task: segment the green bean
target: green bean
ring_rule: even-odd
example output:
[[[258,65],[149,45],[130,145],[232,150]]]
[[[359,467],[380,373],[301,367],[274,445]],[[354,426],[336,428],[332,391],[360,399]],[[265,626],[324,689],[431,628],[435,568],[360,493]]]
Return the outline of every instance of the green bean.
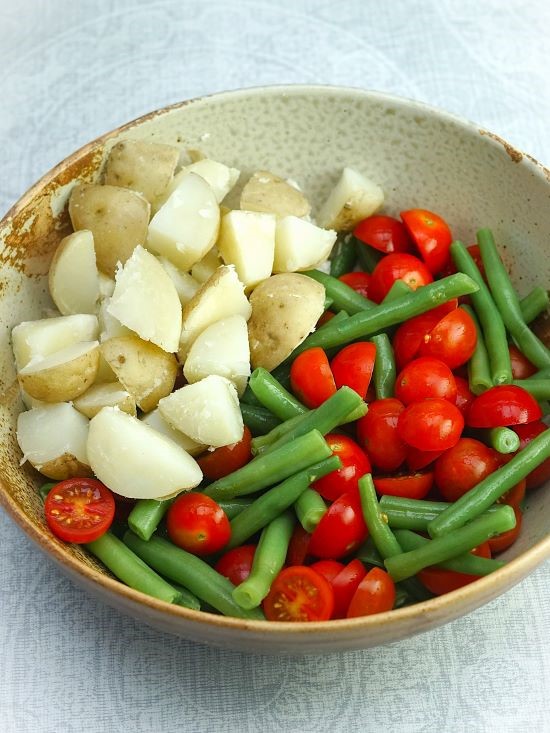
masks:
[[[438,516],[452,504],[445,502],[440,502],[425,500],[410,499],[403,497],[396,497],[388,495],[383,495],[380,500],[380,510],[387,519],[388,523],[392,530],[401,529],[406,529],[424,532],[427,531],[429,523]],[[488,512],[494,511],[495,507],[489,507]]]
[[[479,516],[464,526],[458,527],[444,536],[440,536],[432,540],[427,544],[410,551],[385,559],[385,567],[395,581],[401,581],[416,574],[425,567],[442,563],[470,551],[490,538],[514,528],[516,521],[513,508],[502,504],[497,511]]]
[[[261,367],[254,370],[251,375],[249,382],[249,387],[263,406],[266,408],[279,419],[284,421],[308,411],[308,409],[301,403],[276,380],[271,373]]]
[[[550,379],[550,368],[544,368],[546,369],[539,370],[529,377],[526,378],[530,380],[533,379]]]
[[[258,399],[252,390],[248,383],[240,399],[241,404],[244,403],[252,406],[261,407],[262,403]]]
[[[531,378],[520,380],[513,380],[512,384],[520,387],[524,389],[528,392],[538,401],[546,400],[550,399],[550,378],[539,379]]]
[[[251,609],[259,606],[262,601],[268,594],[274,579],[283,567],[285,563],[288,547],[295,523],[294,518],[290,512],[286,512],[271,521],[263,530],[257,547],[254,556],[250,574],[247,579],[236,587],[233,591],[233,598],[240,607],[246,609]]]
[[[306,532],[311,533],[315,530],[327,510],[327,507],[322,497],[314,489],[308,488],[297,499],[294,504],[294,508],[299,521]]]
[[[368,273],[372,273],[378,263],[382,258],[382,253],[367,245],[359,240],[355,239],[355,244],[356,252],[359,264],[362,270]]]
[[[330,261],[330,275],[335,278],[339,278],[343,274],[353,271],[357,260],[357,255],[352,235],[346,235],[337,241],[332,251]]]
[[[46,498],[49,493],[54,486],[56,486],[57,482],[49,482],[44,484],[38,489],[38,493],[43,502]]]
[[[330,309],[333,304],[334,301],[332,299],[325,296],[323,307],[324,312],[325,312]]]
[[[163,500],[147,499],[140,499],[132,509],[128,517],[128,525],[132,531],[145,541],[149,540],[172,504],[175,498]]]
[[[400,297],[410,294],[413,290],[405,281],[401,280],[396,280],[393,284],[388,292],[384,298],[382,302],[386,304],[392,302],[396,300]]]
[[[548,291],[539,286],[537,286],[520,301],[520,307],[524,321],[528,324],[547,309],[550,305],[550,301]]]
[[[372,537],[369,536],[360,547],[355,554],[356,558],[366,564],[384,568],[384,561],[374,544]]]
[[[229,580],[217,572],[206,562],[200,558],[174,545],[162,538],[154,536],[147,542],[142,540],[129,530],[124,536],[124,543],[144,561],[160,573],[186,588],[203,601],[224,615],[247,619],[264,619],[263,613],[257,609],[250,611],[244,610],[233,600],[232,593],[234,586]]]
[[[224,511],[230,521],[237,516],[245,509],[253,503],[254,499],[250,497],[237,498],[224,500],[220,499],[217,503]]]
[[[437,567],[471,575],[483,576],[491,573],[505,565],[505,563],[494,559],[477,556],[468,552],[439,564]],[[408,530],[396,530],[395,535],[404,552],[408,552],[427,545],[431,541],[428,539]]]
[[[279,424],[266,434],[253,438],[251,447],[253,455],[257,455],[265,451],[268,446],[272,444],[289,431],[302,422],[305,414],[303,415],[298,415]]]
[[[341,467],[341,460],[335,456],[330,457],[291,476],[264,493],[242,512],[231,521],[231,537],[226,549],[237,547],[292,505],[305,490],[316,480]]]
[[[344,310],[350,314],[355,314],[372,310],[376,305],[362,296],[349,286],[336,278],[319,270],[310,270],[300,273],[315,280],[324,286],[327,296],[332,298],[334,306],[339,310]]]
[[[454,502],[439,516],[430,522],[428,529],[431,536],[438,536],[443,535],[465,524],[481,514],[517,483],[524,478],[536,467],[550,456],[550,430],[547,430],[534,438],[507,463],[492,473]]]
[[[201,604],[200,600],[196,595],[192,593],[187,589],[180,585],[172,583],[173,587],[177,590],[180,595],[180,599],[176,601],[176,604],[197,611],[201,610]]]
[[[468,306],[462,306],[463,310],[469,314],[475,326],[477,336],[475,349],[468,363],[468,369],[469,387],[473,394],[478,395],[485,391],[493,386],[493,380],[491,374],[489,357],[482,330],[475,312]]]
[[[266,434],[281,423],[268,409],[241,402],[240,407],[244,423],[250,430],[254,436]]]
[[[385,334],[379,334],[372,337],[371,341],[376,345],[376,355],[374,369],[374,381],[376,397],[378,399],[393,397],[394,393],[396,374],[396,368],[394,355],[391,343],[389,337]]]
[[[503,454],[513,453],[520,449],[520,438],[513,430],[507,427],[497,427],[486,430],[483,434],[490,446],[500,453]]]
[[[550,351],[526,324],[523,318],[518,297],[496,247],[491,230],[487,229],[480,229],[477,233],[477,239],[493,299],[499,311],[505,326],[524,355],[538,368],[550,367]]]

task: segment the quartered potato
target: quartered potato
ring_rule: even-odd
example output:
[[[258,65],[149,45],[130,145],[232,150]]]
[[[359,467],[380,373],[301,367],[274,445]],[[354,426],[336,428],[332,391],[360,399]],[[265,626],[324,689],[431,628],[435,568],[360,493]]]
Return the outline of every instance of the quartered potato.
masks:
[[[215,245],[207,252],[203,258],[192,267],[191,271],[191,275],[196,282],[202,283],[206,282],[223,263],[218,249]]]
[[[68,403],[60,403],[23,412],[18,416],[17,427],[17,439],[25,460],[44,475],[55,480],[63,480],[73,477],[86,477],[92,475],[86,449],[89,420]]]
[[[185,176],[189,173],[194,173],[201,176],[211,187],[218,203],[220,203],[234,186],[239,178],[240,171],[213,160],[207,158],[203,158],[185,166],[181,171],[179,171],[176,175],[168,187],[163,197],[164,201],[178,187]]]
[[[159,261],[171,279],[176,289],[181,304],[183,305],[190,300],[200,287],[200,283],[196,280],[188,273],[183,272],[178,268],[169,260],[163,257],[158,257]]]
[[[292,272],[311,269],[328,258],[336,240],[337,235],[335,231],[322,229],[307,221],[294,216],[289,216],[277,221],[275,240],[275,253],[273,271],[277,273],[286,272]]]
[[[351,168],[345,167],[339,180],[321,209],[317,218],[318,223],[321,227],[338,231],[351,231],[358,222],[374,214],[384,202],[384,195],[382,189],[376,184]]]
[[[87,314],[77,314],[73,315],[23,322],[12,329],[12,345],[17,367],[20,370],[32,361],[46,357],[68,346],[81,342],[97,340],[99,331],[98,320],[95,315]]]
[[[285,273],[271,276],[256,287],[250,298],[252,312],[248,326],[252,368],[263,367],[270,371],[287,358],[290,354],[313,330],[324,309],[325,288],[307,276],[296,273]]]
[[[111,185],[79,184],[72,190],[69,202],[69,212],[73,228],[77,230],[86,229],[92,231],[98,269],[112,278],[119,262],[124,264],[138,244],[145,244],[150,212],[150,204],[142,195],[128,189]]]
[[[134,335],[110,338],[101,344],[101,351],[102,355],[124,388],[133,398],[139,408],[146,412],[155,408],[159,400],[170,393],[173,389],[178,368],[177,360],[173,354],[169,354],[150,342],[145,341]]]
[[[199,455],[205,451],[207,446],[198,443],[180,431],[173,428],[162,416],[158,408],[140,417],[141,421],[158,432],[166,436],[176,443],[188,453],[193,456]]]
[[[100,300],[109,297],[113,294],[115,286],[114,278],[108,276],[101,272],[99,272],[99,296]]]
[[[275,233],[276,217],[272,214],[234,210],[226,214],[222,219],[218,241],[218,247],[225,264],[234,264],[239,278],[246,288],[252,288],[259,282],[271,275],[273,265],[275,245]]]
[[[82,230],[69,235],[62,240],[56,250],[50,266],[48,278],[50,294],[59,311],[64,315],[84,313],[91,314],[96,312],[100,293],[100,286],[92,233],[87,230]]]
[[[138,245],[122,269],[117,272],[115,289],[106,311],[116,318],[120,323],[138,334],[142,339],[150,341],[166,351],[172,353],[177,351],[182,321],[182,308],[176,289],[171,279],[156,257],[142,247]]]
[[[278,216],[283,217],[292,215],[300,217],[307,216],[312,208],[302,192],[281,178],[268,171],[261,170],[254,173],[242,190],[239,207],[243,210],[272,213]]]
[[[108,406],[113,407],[117,407],[121,410],[131,415],[136,415],[136,402],[118,381],[98,384],[92,385],[87,391],[73,401],[74,407],[88,418],[92,418],[104,407]]]
[[[97,478],[117,494],[130,498],[143,499],[155,499],[169,496],[179,491],[192,489],[202,481],[202,473],[196,461],[178,445],[142,421],[114,407],[105,407],[90,421],[87,448],[90,464]]]
[[[131,335],[133,331],[120,323],[120,321],[112,315],[109,310],[111,299],[110,297],[105,297],[101,303],[98,313],[98,321],[100,330],[100,334],[99,338],[100,342],[104,341],[117,336]]]

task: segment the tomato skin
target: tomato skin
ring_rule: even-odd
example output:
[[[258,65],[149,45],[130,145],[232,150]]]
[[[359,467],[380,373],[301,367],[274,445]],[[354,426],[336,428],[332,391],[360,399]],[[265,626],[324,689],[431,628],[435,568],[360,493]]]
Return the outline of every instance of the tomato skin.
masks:
[[[353,235],[362,242],[385,254],[411,252],[413,248],[412,243],[405,227],[401,221],[392,217],[384,215],[374,215],[365,219],[358,223],[353,231]]]
[[[369,299],[369,288],[371,277],[369,273],[358,271],[346,273],[338,278],[342,282],[350,287],[363,297]]]
[[[417,472],[424,468],[425,468],[435,461],[445,452],[443,451],[423,451],[412,447],[408,447],[406,462],[409,469],[413,472]]]
[[[388,477],[374,477],[373,482],[378,494],[402,497],[413,499],[422,499],[426,497],[432,488],[434,481],[434,476],[433,472],[425,472],[412,475],[407,475]]]
[[[527,482],[525,478],[522,479],[497,500],[497,503],[506,504],[515,508],[519,508],[525,496]]]
[[[364,475],[371,472],[371,465],[367,455],[358,444],[346,435],[336,434],[326,434],[325,439],[333,454],[340,458],[343,467],[328,474],[314,482],[312,486],[322,497],[330,501],[334,501],[347,492],[358,496],[358,480]]]
[[[462,587],[478,579],[481,576],[467,574],[441,568],[435,566],[431,566],[422,570],[418,575],[419,579],[426,588],[435,595],[442,595]],[[470,552],[480,557],[491,558],[491,550],[488,542],[487,541]]]
[[[273,621],[305,622],[316,621],[325,621],[331,618],[334,606],[334,596],[331,585],[324,577],[308,566],[291,566],[283,569],[275,579],[268,595],[263,602],[263,609],[267,619]]]
[[[398,375],[395,384],[395,395],[405,406],[426,398],[439,398],[448,400],[454,404],[457,396],[457,391],[455,379],[449,367],[438,359],[430,357],[420,357],[408,363]]]
[[[457,395],[455,403],[458,408],[466,419],[467,414],[471,405],[475,398],[475,395],[470,391],[468,380],[455,374],[455,382],[457,389]]]
[[[519,507],[513,506],[516,520],[516,524],[514,528],[494,537],[489,539],[488,542],[492,553],[499,553],[509,548],[517,539],[521,531],[523,515]]]
[[[215,480],[223,477],[242,467],[252,459],[251,446],[252,435],[247,426],[244,426],[243,437],[236,443],[218,448],[211,452],[206,453],[197,459],[197,461],[204,475],[211,480]]]
[[[229,541],[231,534],[231,527],[227,516],[221,507],[212,499],[204,494],[188,492],[179,496],[167,511],[167,529],[170,540],[176,545],[187,551],[200,556],[210,554],[221,550]]]
[[[402,369],[407,363],[418,356],[421,344],[428,335],[444,316],[456,309],[458,305],[458,299],[453,299],[427,312],[408,320],[399,326],[393,338],[393,346],[398,369]]]
[[[434,481],[445,501],[453,502],[494,471],[502,464],[499,454],[492,448],[477,440],[470,438],[461,438],[456,444],[444,453],[436,460],[434,470]]]
[[[332,585],[332,582],[337,575],[345,568],[344,564],[336,560],[328,559],[323,560],[319,560],[311,564],[309,567],[321,575]]]
[[[254,556],[256,549],[256,545],[242,545],[226,552],[218,561],[215,565],[215,569],[222,575],[228,578],[234,585],[238,585],[246,580],[250,574]]]
[[[520,451],[535,437],[549,428],[541,421],[534,421],[527,424],[514,426],[513,430],[517,433],[520,438]],[[526,489],[530,490],[544,484],[550,477],[550,457],[534,469],[526,478]]]
[[[397,469],[405,460],[407,453],[407,447],[399,436],[397,428],[400,414],[404,411],[405,407],[400,401],[394,398],[387,398],[380,400],[375,400],[369,404],[369,410],[366,415],[357,421],[357,436],[359,444],[365,449],[373,466],[382,471],[390,472]]]
[[[470,427],[489,428],[522,424],[538,420],[542,417],[542,411],[536,400],[523,388],[513,385],[503,385],[490,388],[475,398],[468,412],[467,423]]]
[[[477,333],[475,325],[469,313],[462,308],[457,308],[443,317],[424,338],[418,351],[421,356],[430,356],[438,359],[445,363],[450,369],[455,369],[468,361],[474,352],[477,342]]]
[[[380,568],[374,567],[363,578],[351,600],[347,613],[347,618],[352,618],[380,613],[388,611],[393,608],[395,601],[395,585],[390,575]]]
[[[308,555],[308,551],[311,535],[299,524],[297,524],[294,529],[290,540],[286,558],[286,566],[302,565],[304,564]]]
[[[449,261],[449,249],[452,242],[452,234],[448,225],[443,218],[433,212],[422,209],[413,209],[399,213],[411,238],[418,249],[429,271],[434,275],[442,271]]]
[[[363,564],[359,559],[355,558],[347,564],[335,578],[331,582],[334,594],[334,605],[333,618],[345,618],[351,601],[360,583],[366,575],[366,570]]]
[[[374,302],[380,303],[387,294],[396,280],[402,280],[414,290],[429,283],[433,282],[433,277],[422,261],[413,255],[405,253],[388,254],[377,264],[371,276],[369,296]]]
[[[356,342],[345,347],[335,355],[330,364],[336,387],[347,386],[356,391],[364,401],[373,375],[376,352],[376,345],[370,342]]]
[[[316,326],[317,330],[319,328],[323,325],[329,322],[335,315],[335,313],[329,310],[326,310],[320,317],[317,322]]]
[[[315,557],[325,559],[338,559],[345,556],[358,547],[367,536],[368,532],[364,520],[359,497],[351,493],[345,493],[332,503],[312,534],[309,546],[309,552]]]
[[[334,379],[326,353],[319,347],[313,347],[299,354],[292,363],[290,371],[290,378],[292,390],[299,399],[310,409],[316,408],[337,391]]]
[[[96,479],[88,478],[71,478],[55,484],[46,497],[44,505],[45,518],[49,528],[56,537],[64,541],[79,544],[89,543],[97,539],[107,531],[112,523],[115,513],[115,500],[111,491],[102,483]]]
[[[513,378],[519,380],[528,378],[537,372],[537,369],[515,345],[509,345],[509,349],[511,364]]]
[[[424,450],[445,450],[456,444],[459,439],[464,426],[464,419],[456,406],[447,400],[436,398],[429,398],[412,404],[405,408],[398,421],[398,433],[402,440],[408,445]]]

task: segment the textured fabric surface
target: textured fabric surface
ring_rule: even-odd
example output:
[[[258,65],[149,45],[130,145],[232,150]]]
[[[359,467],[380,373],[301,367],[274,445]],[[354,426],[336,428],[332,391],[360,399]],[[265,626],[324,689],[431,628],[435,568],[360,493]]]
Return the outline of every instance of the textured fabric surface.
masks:
[[[196,95],[243,86],[294,82],[343,84],[381,90],[423,100],[474,120],[550,164],[548,51],[549,6],[541,1],[453,0],[375,2],[371,0],[234,0],[152,0],[148,2],[79,0],[21,0],[17,3],[2,3],[0,11],[0,210],[5,211],[36,178],[74,149],[103,132],[152,109]],[[0,646],[0,730],[4,733],[136,732],[313,731],[486,732],[550,731],[550,564],[546,564],[512,591],[469,616],[416,638],[369,651],[303,659],[257,657],[211,649],[163,635],[118,614],[74,587],[4,514],[0,512]]]

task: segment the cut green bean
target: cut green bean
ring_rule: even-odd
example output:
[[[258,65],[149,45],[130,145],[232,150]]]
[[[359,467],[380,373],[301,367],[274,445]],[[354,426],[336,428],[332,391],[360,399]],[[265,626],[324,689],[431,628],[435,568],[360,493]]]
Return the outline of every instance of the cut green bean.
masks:
[[[253,371],[249,380],[249,387],[260,402],[262,406],[266,408],[279,419],[284,421],[308,411],[308,409],[280,384],[272,374],[266,370],[260,367]]]
[[[385,559],[385,567],[395,581],[401,581],[414,575],[426,567],[440,564],[470,551],[490,538],[514,528],[516,520],[513,508],[503,504],[496,511],[479,516],[464,526],[460,526],[447,534],[432,540],[427,544],[410,551]]]
[[[58,482],[49,482],[44,484],[40,487],[38,491],[40,498],[44,501],[51,490],[56,484]]]
[[[253,455],[261,454],[268,446],[272,444],[289,431],[302,422],[305,414],[303,415],[298,415],[283,422],[278,425],[265,435],[257,436],[252,440],[251,448]]]
[[[254,556],[250,574],[247,579],[236,587],[233,591],[233,598],[240,607],[248,610],[258,607],[262,601],[268,594],[273,581],[284,565],[290,540],[295,522],[291,512],[286,512],[271,521],[263,530],[257,547]]]
[[[550,456],[550,430],[547,430],[534,438],[508,462],[492,473],[454,502],[440,515],[430,522],[428,530],[432,537],[444,535],[462,526],[484,512],[504,494]]]
[[[438,516],[452,504],[445,502],[440,502],[425,500],[410,499],[403,497],[397,497],[385,495],[380,498],[380,510],[387,519],[388,523],[392,530],[401,529],[406,529],[423,532],[427,531],[429,523]],[[488,512],[494,511],[495,507],[489,507]]]
[[[475,349],[468,363],[468,376],[470,389],[474,395],[478,395],[485,391],[493,386],[493,379],[491,373],[489,358],[482,330],[476,314],[473,309],[468,306],[461,306],[470,316],[475,326],[477,336]]]
[[[332,251],[330,261],[330,275],[335,278],[339,278],[343,274],[353,271],[357,260],[357,255],[354,240],[352,235],[345,235],[337,241]]]
[[[244,403],[252,406],[261,407],[262,405],[252,390],[248,383],[240,399],[241,404]]]
[[[528,392],[538,401],[546,400],[550,399],[550,378],[538,379],[532,377],[524,380],[513,380],[513,384],[522,388]]]
[[[532,375],[528,377],[526,378],[530,380],[533,379],[550,379],[550,368],[544,368],[546,369],[539,370]]]
[[[376,548],[373,541],[372,537],[369,536],[363,543],[354,555],[365,564],[384,568],[384,562],[382,557]]]
[[[224,500],[218,500],[218,504],[224,511],[230,521],[240,514],[245,509],[253,503],[254,499],[250,497],[243,497]]]
[[[403,280],[396,280],[393,284],[388,292],[384,298],[382,302],[386,304],[394,301],[401,297],[405,296],[413,292],[412,288]]]
[[[537,286],[520,301],[520,307],[524,321],[528,324],[536,318],[542,313],[548,309],[550,302],[548,291],[539,286]]]
[[[269,432],[280,424],[280,420],[273,415],[270,411],[262,407],[256,406],[241,402],[240,408],[244,423],[250,430],[253,436],[263,435]]]
[[[294,504],[301,494],[316,480],[341,467],[341,460],[335,456],[331,457],[313,465],[289,477],[263,494],[231,521],[231,536],[227,549],[231,549],[240,545],[284,511]]]
[[[495,427],[497,428],[488,429],[484,434],[489,445],[501,454],[507,454],[516,452],[520,446],[520,439],[517,433],[507,427]]]
[[[203,601],[224,615],[247,619],[264,619],[263,614],[258,608],[250,611],[242,609],[233,599],[232,594],[234,587],[230,581],[216,571],[202,559],[175,546],[163,538],[153,537],[147,542],[142,540],[129,530],[124,536],[124,543],[145,562],[163,575],[186,588]]]
[[[334,277],[319,270],[310,270],[300,273],[317,281],[325,287],[326,295],[331,298],[336,309],[345,311],[350,314],[355,314],[372,310],[375,306],[375,304],[362,296],[352,288]]]
[[[145,499],[139,500],[132,509],[128,517],[128,525],[132,531],[145,541],[149,540],[172,504],[175,498],[165,500]]]
[[[355,245],[357,257],[359,265],[364,272],[372,273],[378,263],[382,259],[383,254],[375,249],[359,240],[355,239]]]
[[[197,611],[201,610],[201,604],[200,600],[196,595],[192,593],[187,589],[180,585],[172,583],[173,587],[179,592],[180,598],[174,602],[178,605]]]
[[[376,345],[376,355],[374,369],[374,380],[376,399],[383,399],[393,397],[394,393],[396,374],[396,368],[393,350],[389,337],[385,334],[379,334],[372,337],[371,341]]]
[[[325,296],[325,298],[323,306],[323,310],[326,311],[330,309],[333,304],[333,300],[332,299]]]
[[[327,507],[322,497],[314,489],[308,488],[300,495],[294,504],[294,508],[299,521],[306,532],[311,533],[315,530],[322,518],[326,513]]]

